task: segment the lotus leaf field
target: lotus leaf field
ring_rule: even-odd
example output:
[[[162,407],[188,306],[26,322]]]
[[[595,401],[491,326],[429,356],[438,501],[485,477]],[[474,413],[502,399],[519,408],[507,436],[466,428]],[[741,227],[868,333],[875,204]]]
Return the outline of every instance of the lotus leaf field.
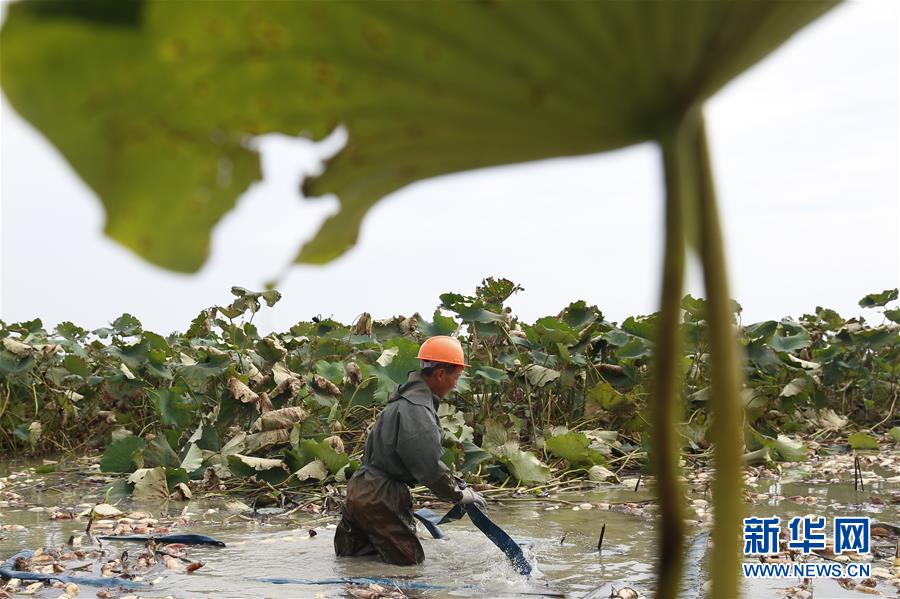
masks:
[[[350,325],[319,317],[300,322],[284,333],[259,334],[253,315],[281,300],[278,291],[253,292],[234,287],[232,304],[203,309],[184,332],[164,336],[144,329],[137,319],[125,313],[106,327],[89,332],[67,321],[49,332],[40,320],[0,325],[0,454],[40,455],[102,451],[101,471],[122,474],[115,491],[147,499],[181,499],[201,490],[239,489],[251,494],[320,489],[323,484],[344,482],[359,465],[366,432],[391,392],[417,365],[416,354],[422,339],[435,334],[459,335],[471,366],[439,412],[445,435],[445,462],[474,483],[537,489],[550,480],[608,480],[627,470],[653,474],[648,425],[648,390],[658,315],[634,316],[619,324],[607,321],[598,308],[576,300],[557,314],[525,324],[504,304],[522,288],[508,280],[488,278],[470,295],[446,293],[430,319],[417,315],[376,320],[366,312]],[[821,306],[799,318],[743,324],[737,302],[733,314],[745,356],[746,386],[742,392],[747,462],[802,461],[818,439],[839,437],[855,449],[877,449],[879,443],[900,441],[895,410],[900,389],[900,313],[897,289],[866,296],[859,303],[869,318],[846,318]],[[684,461],[703,464],[710,456],[708,336],[704,300],[686,296],[681,303],[683,340],[680,439]]]

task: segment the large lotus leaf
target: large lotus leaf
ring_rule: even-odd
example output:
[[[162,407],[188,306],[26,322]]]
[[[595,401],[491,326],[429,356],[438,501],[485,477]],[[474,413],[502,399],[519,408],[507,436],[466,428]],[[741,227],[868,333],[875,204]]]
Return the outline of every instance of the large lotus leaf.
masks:
[[[169,496],[169,488],[167,482],[166,469],[162,467],[154,468],[143,468],[137,471],[129,477],[128,482],[134,484],[134,498],[139,501],[154,502],[163,502],[167,500]]]
[[[205,362],[183,365],[178,368],[178,372],[191,387],[198,390],[203,388],[206,384],[209,378],[223,374],[228,368],[231,362],[230,358],[226,355],[218,355],[210,354]]]
[[[285,452],[285,460],[292,473],[297,471],[315,460],[320,460],[333,475],[350,462],[349,457],[344,453],[337,451],[325,441],[317,441],[310,439],[301,440],[296,449]]]
[[[184,455],[179,467],[188,473],[192,473],[201,468],[203,461],[203,456],[202,451],[196,443],[191,443]]]
[[[484,365],[478,365],[473,370],[474,376],[479,377],[490,383],[498,385],[508,380],[508,375],[504,370]]]
[[[435,309],[433,317],[433,322],[430,323],[422,318],[417,318],[417,326],[420,332],[427,337],[438,335],[450,335],[456,331],[458,326],[455,320],[451,317],[445,316],[441,314],[440,309]]]
[[[288,468],[283,460],[262,458],[237,454],[227,456],[228,467],[234,475],[245,477],[255,476],[258,480],[263,480],[272,484],[281,484],[289,475]]]
[[[486,324],[503,321],[503,315],[485,309],[483,300],[455,293],[447,293],[439,295],[442,302],[442,307],[457,314],[461,320],[468,322]]]
[[[779,325],[779,331],[773,336],[769,342],[770,346],[776,351],[781,352],[792,352],[808,346],[811,342],[811,338],[808,332],[803,326],[793,322],[787,321],[782,321]]]
[[[120,360],[131,370],[137,372],[149,359],[148,347],[146,343],[141,342],[133,345],[125,345],[120,347],[113,345],[109,347],[105,350]]]
[[[102,457],[100,466],[101,472],[131,472],[142,465],[143,462],[141,452],[146,447],[146,443],[142,438],[130,435],[114,441],[107,448]]]
[[[552,317],[545,317],[536,321],[532,329],[535,336],[534,341],[539,340],[552,343],[563,343],[569,345],[574,344],[577,340],[577,331],[567,323]],[[533,337],[529,334],[529,338]]]
[[[597,384],[588,391],[584,400],[584,415],[589,418],[593,417],[602,410],[613,410],[622,406],[626,403],[626,397],[615,389],[605,380],[600,380]]]
[[[173,425],[181,429],[188,428],[196,415],[197,409],[196,403],[190,398],[187,398],[169,389],[160,389],[147,392],[152,401],[157,414],[164,425]]]
[[[883,307],[888,303],[899,298],[900,296],[900,292],[897,288],[886,290],[880,293],[873,293],[867,295],[859,301],[859,306],[864,308],[879,307]]]
[[[600,452],[589,447],[589,441],[585,434],[571,431],[551,437],[546,440],[546,448],[555,455],[566,460],[572,468],[589,468],[596,464],[605,464],[606,460]]]
[[[561,375],[560,371],[542,366],[537,364],[529,364],[524,370],[525,377],[531,385],[538,387],[542,387],[558,379]]]
[[[389,340],[384,343],[385,350],[372,366],[370,371],[378,378],[378,386],[374,396],[380,403],[386,403],[389,396],[398,386],[406,382],[410,371],[419,370],[419,362],[417,358],[419,344],[409,338],[398,337]]]
[[[484,431],[482,443],[482,448],[492,453],[496,449],[502,446],[510,440],[510,435],[511,431],[498,420],[489,420],[484,423]]]
[[[76,355],[69,354],[64,358],[63,363],[64,368],[71,373],[86,378],[90,376],[91,372],[91,368],[84,359]]]
[[[0,374],[6,376],[10,376],[27,372],[34,366],[34,358],[31,356],[20,357],[8,351],[0,351]]]
[[[105,233],[153,262],[174,270],[196,271],[207,256],[211,228],[259,174],[258,156],[242,142],[247,136],[272,132],[326,134],[338,123],[346,124],[350,140],[321,176],[305,186],[310,195],[338,193],[342,208],[299,253],[300,261],[323,263],[354,246],[360,224],[369,207],[390,192],[419,179],[481,167],[608,150],[659,137],[690,106],[702,101],[831,6],[832,1],[696,2],[208,2],[51,0],[10,3],[0,42],[0,81],[11,104],[56,146],[103,202],[107,215]]]
[[[621,347],[616,352],[616,356],[620,359],[636,359],[645,357],[652,354],[652,345],[647,341],[638,337],[633,337],[630,341]]]
[[[762,442],[765,447],[775,450],[777,456],[781,461],[796,462],[804,461],[807,456],[807,448],[801,441],[795,440],[785,435],[778,435],[776,439],[764,438]]]
[[[877,440],[871,436],[861,432],[856,432],[848,436],[848,443],[852,449],[861,450],[878,450],[879,446]]]
[[[315,363],[315,368],[317,373],[331,382],[337,385],[341,385],[345,374],[345,366],[340,362],[331,362],[324,360],[320,360]]]
[[[464,460],[459,469],[463,472],[473,472],[477,471],[481,463],[491,458],[491,453],[484,450],[473,443],[464,441],[463,444],[464,452]]]
[[[154,438],[144,450],[143,453],[144,462],[147,467],[155,467],[160,466],[168,468],[178,468],[182,461],[171,447],[166,437],[161,435]]]
[[[445,440],[449,440],[458,443],[473,442],[473,437],[474,429],[465,423],[465,415],[453,406],[447,403],[441,403],[437,412],[441,425]]]
[[[276,430],[269,430],[248,435],[246,440],[247,444],[247,450],[251,452],[257,452],[262,449],[278,445],[287,445],[290,441],[290,435],[291,431],[288,429],[278,429]]]
[[[499,451],[499,457],[501,461],[508,469],[510,473],[521,483],[544,482],[549,479],[550,471],[549,467],[538,459],[534,454],[520,450],[517,442],[511,441],[503,445]]]
[[[568,305],[563,311],[560,316],[563,321],[571,327],[579,332],[593,323],[598,320],[602,320],[603,316],[599,309],[594,305],[588,306],[584,300],[579,300]]]

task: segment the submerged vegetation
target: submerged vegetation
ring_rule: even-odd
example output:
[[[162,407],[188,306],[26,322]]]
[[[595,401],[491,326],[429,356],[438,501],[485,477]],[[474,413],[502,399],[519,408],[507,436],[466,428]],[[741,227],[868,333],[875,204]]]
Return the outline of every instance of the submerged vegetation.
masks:
[[[425,336],[458,333],[472,365],[440,410],[446,444],[445,462],[475,482],[539,488],[550,480],[608,480],[623,470],[640,468],[653,475],[648,392],[659,314],[630,317],[620,324],[606,321],[598,308],[577,300],[558,313],[526,324],[512,314],[505,301],[523,288],[505,279],[486,279],[471,296],[447,292],[429,320],[417,315],[376,320],[365,312],[350,326],[322,317],[296,324],[286,332],[261,335],[253,323],[254,314],[280,300],[278,291],[256,293],[233,287],[234,302],[203,310],[184,332],[164,336],[145,330],[137,319],[125,313],[107,327],[88,332],[66,321],[48,333],[39,320],[1,326],[0,448],[4,454],[44,454],[102,449],[101,470],[123,474],[119,487],[143,498],[179,498],[229,482],[247,489],[298,488],[345,480],[358,467],[367,429],[392,390],[417,366],[416,351]],[[859,306],[872,310],[873,323],[860,318],[847,319],[821,306],[799,318],[743,325],[738,304],[732,310],[745,356],[743,402],[747,463],[803,460],[809,448],[799,439],[836,435],[856,449],[878,448],[879,436],[900,441],[895,415],[900,386],[900,309],[885,307],[899,297],[896,289],[863,297]],[[677,441],[688,460],[703,460],[711,455],[710,371],[705,301],[688,296],[682,300],[681,413]]]

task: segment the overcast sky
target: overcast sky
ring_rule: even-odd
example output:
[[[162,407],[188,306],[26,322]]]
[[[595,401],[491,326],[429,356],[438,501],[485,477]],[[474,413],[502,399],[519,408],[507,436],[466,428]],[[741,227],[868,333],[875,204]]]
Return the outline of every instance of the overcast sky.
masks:
[[[900,189],[898,182],[898,36],[900,17],[895,0],[871,0],[839,6],[719,93],[706,106],[716,180],[726,230],[733,296],[744,306],[744,322],[799,315],[821,304],[853,316],[862,295],[898,285],[900,274]],[[282,329],[318,314],[349,321],[365,310],[380,318],[417,311],[430,315],[446,290],[470,293],[485,276],[507,276],[526,288],[510,302],[515,312],[530,321],[582,298],[599,306],[610,321],[657,310],[663,195],[659,150],[649,143],[611,153],[487,169],[422,181],[393,194],[368,213],[357,248],[326,267],[292,266],[281,279],[282,303],[255,319],[262,329]],[[265,181],[252,185],[214,231],[211,259],[197,276],[182,276],[159,270],[100,234],[105,218],[98,200],[50,144],[11,109],[4,96],[0,110],[0,251],[0,318],[10,322],[40,317],[48,327],[67,319],[93,329],[128,311],[160,333],[186,329],[191,319],[206,306],[230,301],[230,285],[258,288],[284,271],[300,245],[336,207],[335,199],[301,200],[296,194],[298,177],[317,163],[315,144],[276,137],[261,141]],[[702,296],[701,278],[692,271],[688,290]]]

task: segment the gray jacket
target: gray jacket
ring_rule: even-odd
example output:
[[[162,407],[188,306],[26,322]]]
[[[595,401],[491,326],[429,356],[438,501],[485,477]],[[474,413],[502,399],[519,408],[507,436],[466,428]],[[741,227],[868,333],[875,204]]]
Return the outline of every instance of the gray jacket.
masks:
[[[463,498],[448,468],[441,460],[443,454],[441,425],[436,413],[440,400],[430,389],[418,371],[409,375],[407,382],[397,388],[390,396],[387,404],[367,438],[364,455],[364,465],[380,471],[390,478],[412,485],[418,483],[425,485],[439,498],[454,502]]]

